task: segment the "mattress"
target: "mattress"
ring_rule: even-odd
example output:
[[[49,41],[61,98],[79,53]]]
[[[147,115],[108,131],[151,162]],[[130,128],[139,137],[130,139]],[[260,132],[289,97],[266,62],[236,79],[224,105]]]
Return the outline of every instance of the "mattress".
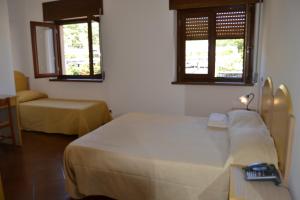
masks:
[[[207,127],[208,119],[195,117],[154,115],[138,113],[132,113],[121,117],[84,136],[70,144],[66,149],[64,159],[67,192],[74,198],[80,198],[91,195],[102,195],[121,200],[166,200],[170,199],[174,200],[215,199],[220,200],[228,198],[229,171],[227,165],[227,161],[229,154],[229,138],[227,129],[216,129]]]
[[[42,98],[44,99],[39,99],[22,103],[19,104],[19,110],[20,120],[21,126],[23,130],[32,131],[36,131],[48,133],[59,133],[69,135],[77,135],[81,136],[95,129],[111,120],[111,116],[109,111],[105,102],[101,101],[86,101],[72,100],[56,99]]]

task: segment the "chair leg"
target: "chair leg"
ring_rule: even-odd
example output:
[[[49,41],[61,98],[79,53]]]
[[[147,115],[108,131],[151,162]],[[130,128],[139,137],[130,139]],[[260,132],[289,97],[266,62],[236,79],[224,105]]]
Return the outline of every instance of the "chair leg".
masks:
[[[1,173],[0,176],[0,200],[4,200],[4,191],[2,182],[1,177]]]
[[[12,140],[14,145],[16,145],[15,136],[13,122],[12,112],[11,109],[10,100],[8,100],[8,113],[10,128]]]

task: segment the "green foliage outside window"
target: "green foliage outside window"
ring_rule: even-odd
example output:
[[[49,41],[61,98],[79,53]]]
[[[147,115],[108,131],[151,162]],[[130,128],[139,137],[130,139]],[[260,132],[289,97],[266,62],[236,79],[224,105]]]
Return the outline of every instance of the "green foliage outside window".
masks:
[[[88,23],[78,23],[74,24],[63,25],[63,38],[64,58],[65,62],[64,63],[64,75],[90,75],[90,63],[89,52],[88,29]],[[94,22],[96,23],[92,23],[93,53],[94,70],[94,74],[101,74],[100,57],[100,53],[99,22]]]

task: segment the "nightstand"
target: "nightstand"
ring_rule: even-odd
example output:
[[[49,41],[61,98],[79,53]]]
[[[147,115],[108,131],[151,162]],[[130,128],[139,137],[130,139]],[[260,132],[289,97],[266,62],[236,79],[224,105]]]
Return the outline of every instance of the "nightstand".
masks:
[[[229,200],[291,200],[291,197],[289,192],[288,189],[282,186],[277,186],[272,182],[249,182],[244,180],[244,175],[242,169],[242,167],[238,166],[232,166],[230,172],[230,193]]]

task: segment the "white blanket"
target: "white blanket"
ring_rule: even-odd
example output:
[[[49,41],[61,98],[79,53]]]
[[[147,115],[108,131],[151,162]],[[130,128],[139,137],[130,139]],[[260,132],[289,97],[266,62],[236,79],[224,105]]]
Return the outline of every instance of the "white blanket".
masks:
[[[229,137],[226,129],[215,129],[207,127],[208,119],[192,117],[137,114],[128,114],[117,119],[70,144],[65,151],[65,172],[68,191],[73,198],[78,198],[90,195],[105,195],[120,200],[197,200],[214,199],[218,200],[227,199],[228,191],[229,174],[226,165],[229,152]]]

